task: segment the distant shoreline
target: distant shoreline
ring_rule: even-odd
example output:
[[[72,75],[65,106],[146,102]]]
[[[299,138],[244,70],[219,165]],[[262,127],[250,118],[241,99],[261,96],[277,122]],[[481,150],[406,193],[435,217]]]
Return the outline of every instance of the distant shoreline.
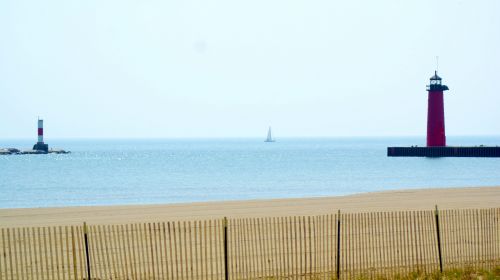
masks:
[[[500,207],[500,186],[493,187],[474,187],[399,190],[374,192],[351,195],[313,198],[266,199],[239,201],[206,202],[152,205],[95,206],[0,209],[0,227],[20,227],[64,225],[81,225],[84,221],[90,224],[118,224],[178,220],[195,220],[228,217],[260,217],[306,215],[315,215],[333,213],[339,211],[352,213],[361,212],[416,210],[432,210],[436,204],[442,209],[489,208]]]

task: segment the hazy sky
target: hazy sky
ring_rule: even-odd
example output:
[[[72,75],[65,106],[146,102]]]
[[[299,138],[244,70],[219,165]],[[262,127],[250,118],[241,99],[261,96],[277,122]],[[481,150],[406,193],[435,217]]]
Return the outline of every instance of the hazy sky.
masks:
[[[0,8],[0,138],[36,137],[36,116],[44,117],[46,138],[101,137],[264,137],[270,124],[277,136],[350,136],[425,135],[427,98],[425,87],[436,66],[435,56],[439,56],[439,72],[450,89],[445,95],[446,128],[448,135],[500,135],[500,1],[399,1],[263,0],[241,1],[234,0],[166,1],[41,1],[1,0]]]

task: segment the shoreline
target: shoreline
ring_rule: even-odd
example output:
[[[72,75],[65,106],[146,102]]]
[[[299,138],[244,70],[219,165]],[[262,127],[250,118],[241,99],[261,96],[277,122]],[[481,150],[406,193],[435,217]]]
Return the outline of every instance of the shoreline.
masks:
[[[0,209],[0,227],[23,227],[69,225],[80,225],[84,222],[91,224],[123,224],[164,221],[183,220],[198,220],[228,217],[244,218],[249,217],[293,216],[331,214],[340,210],[346,213],[416,210],[433,210],[436,204],[441,209],[455,209],[488,208],[500,207],[500,186],[487,187],[434,188],[424,189],[413,189],[372,192],[341,196],[302,198],[267,199],[209,202],[202,202],[167,204],[104,206],[81,206],[38,208],[10,208]]]

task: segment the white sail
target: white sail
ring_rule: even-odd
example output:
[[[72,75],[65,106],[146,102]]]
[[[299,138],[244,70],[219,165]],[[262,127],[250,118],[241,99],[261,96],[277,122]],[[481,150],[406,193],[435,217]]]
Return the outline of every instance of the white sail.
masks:
[[[274,142],[273,137],[272,139],[271,127],[269,127],[267,137],[265,141],[266,142]]]

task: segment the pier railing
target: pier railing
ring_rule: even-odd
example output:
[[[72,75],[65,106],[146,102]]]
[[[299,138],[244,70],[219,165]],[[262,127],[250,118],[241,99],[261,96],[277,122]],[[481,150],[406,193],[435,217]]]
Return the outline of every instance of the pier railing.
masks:
[[[336,213],[327,215],[307,216],[221,219],[196,221],[171,221],[121,225],[93,225],[23,228],[2,228],[0,232],[0,279],[222,279],[287,279],[292,278],[343,279],[385,277],[389,278],[418,271],[426,273],[465,267],[491,269],[500,265],[500,208],[487,209],[444,210],[362,213]]]

